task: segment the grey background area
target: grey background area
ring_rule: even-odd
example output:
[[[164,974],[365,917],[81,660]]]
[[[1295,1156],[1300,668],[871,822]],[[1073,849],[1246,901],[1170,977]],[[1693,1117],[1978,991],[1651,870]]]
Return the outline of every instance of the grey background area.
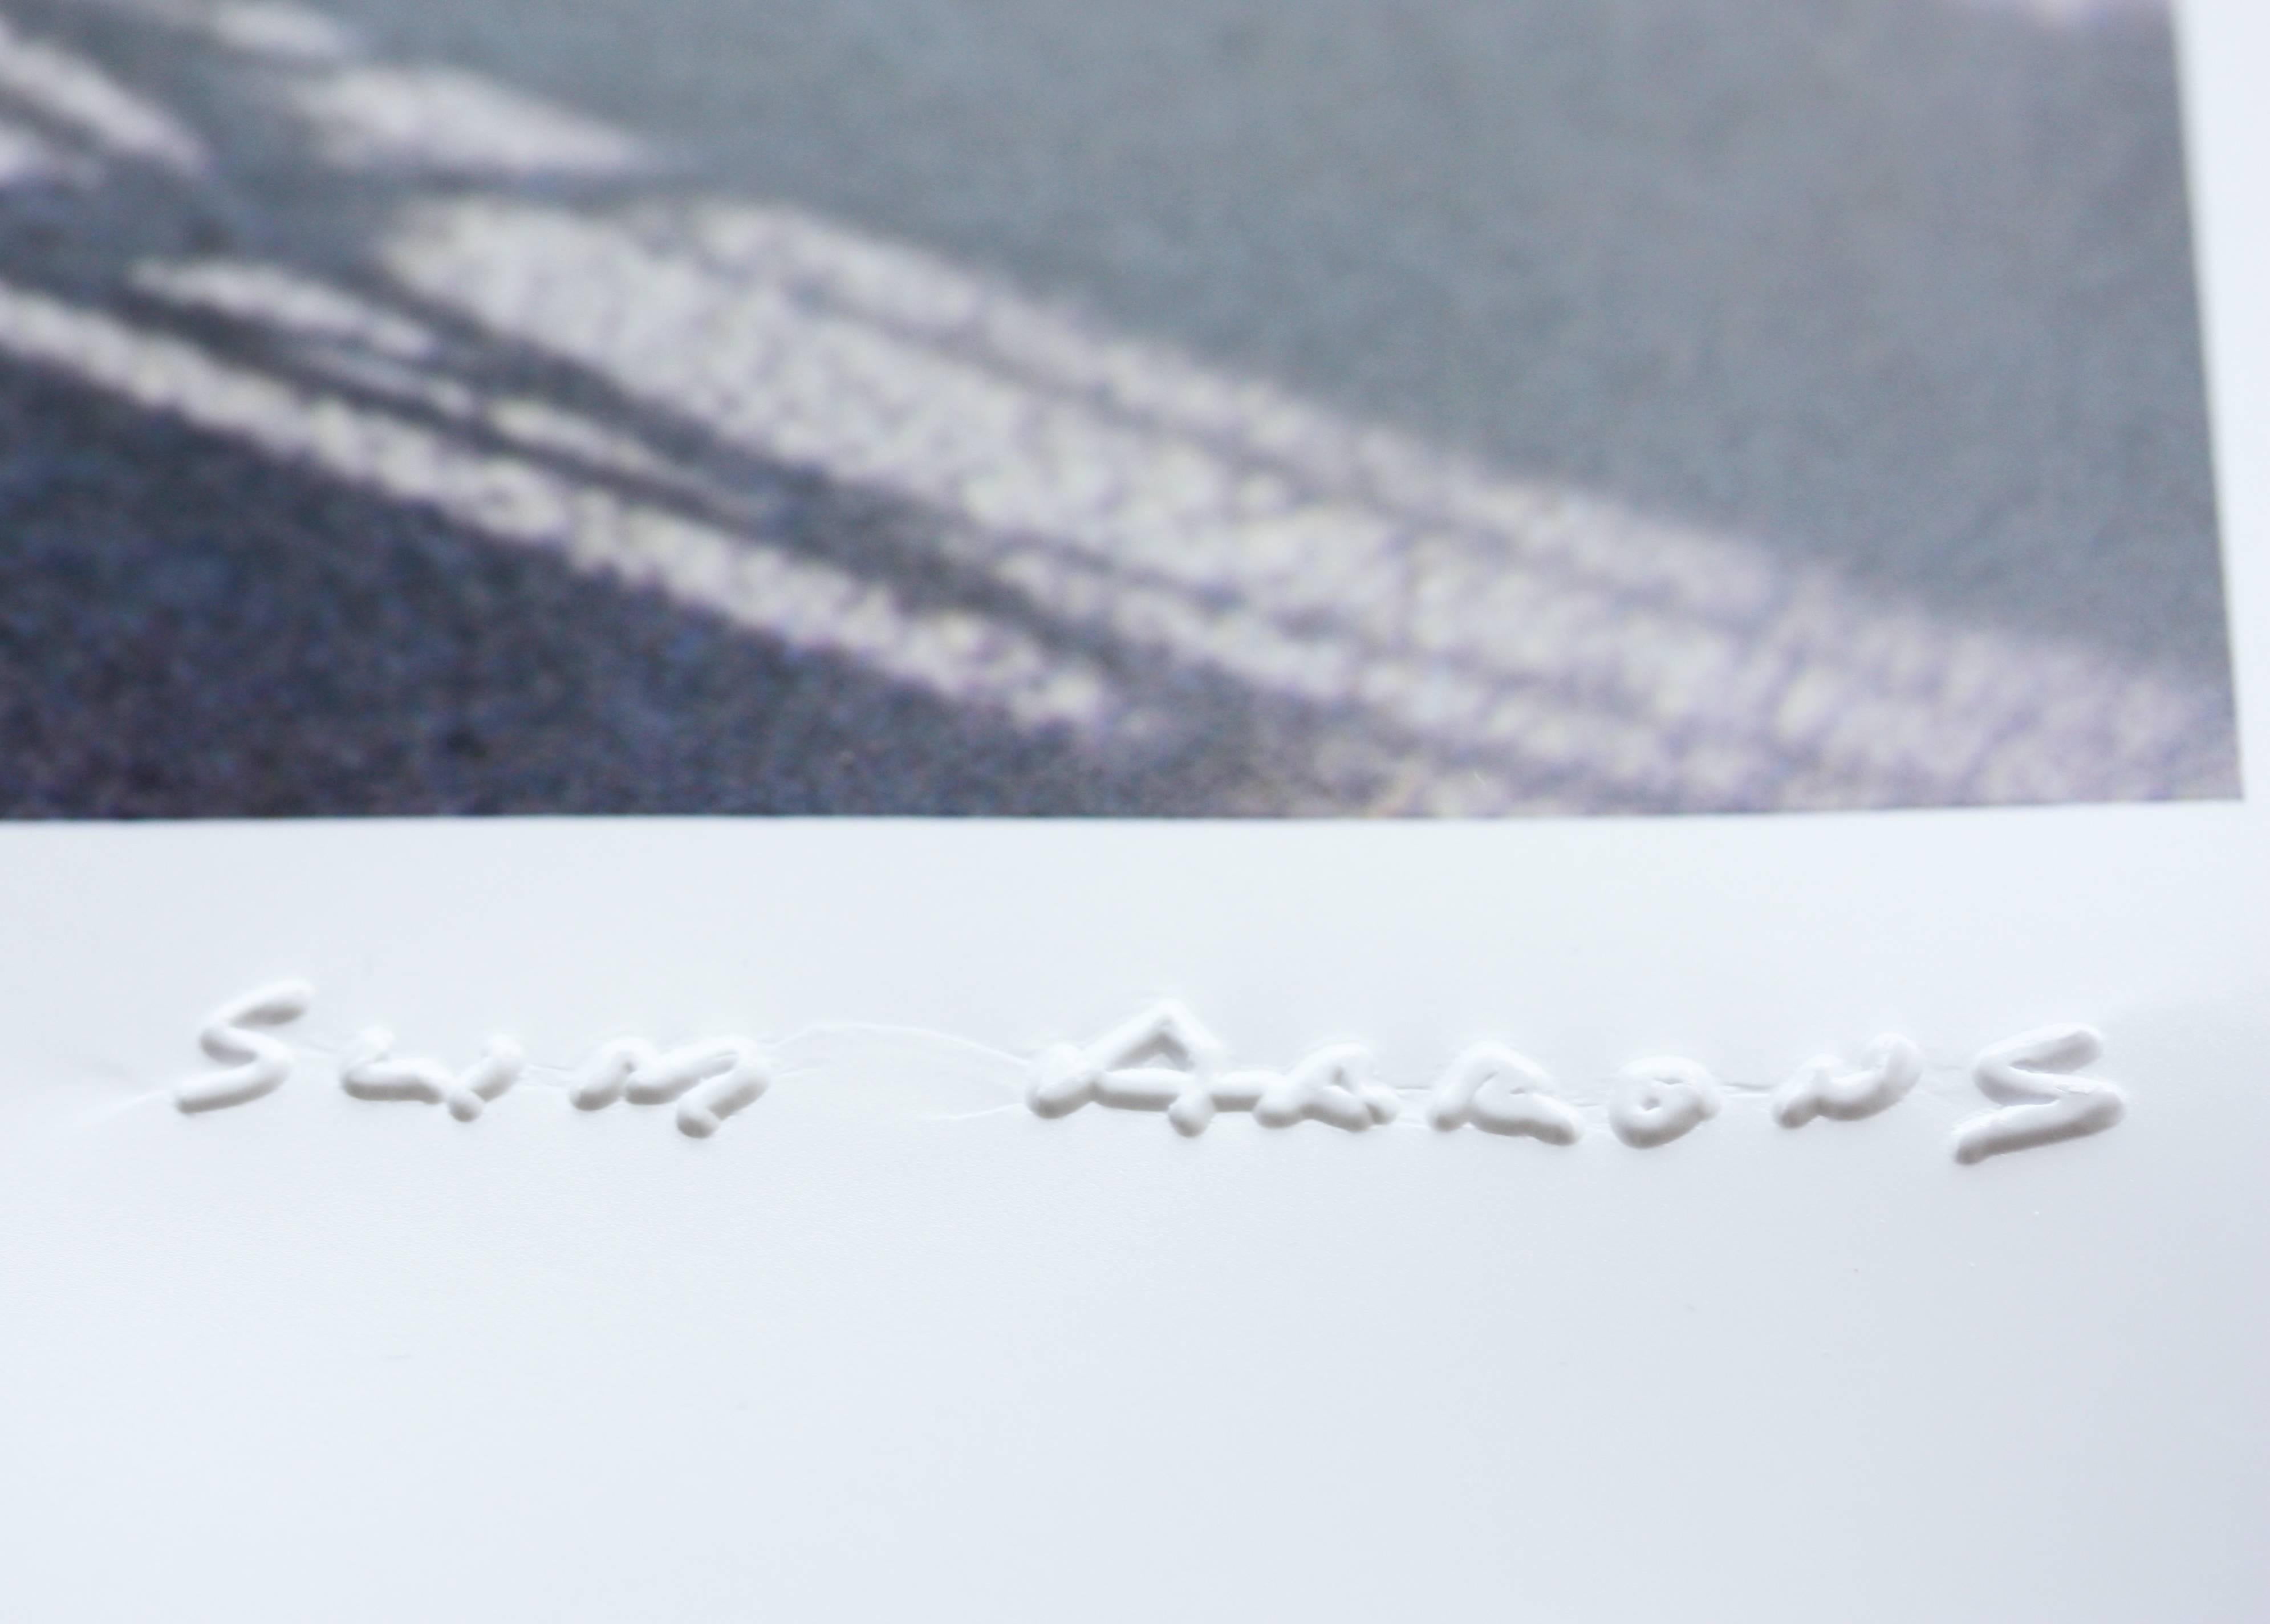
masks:
[[[1919,0],[1600,0],[1584,4],[1179,0],[1068,7],[1048,0],[834,0],[823,6],[678,0],[660,12],[617,0],[365,1],[345,8],[425,55],[479,63],[635,128],[666,132],[728,182],[910,239],[1493,462],[1734,530],[1967,613],[2071,631],[2212,675],[2226,667],[2177,88],[2165,17],[2148,12],[2048,27],[2012,7]]]
[[[2228,704],[2229,683],[2173,55],[2165,15],[2132,5],[2058,22],[2021,6],[1920,0],[1604,0],[1591,4],[1051,0],[345,0],[330,9],[389,59],[461,65],[632,130],[666,154],[671,187],[794,204],[1486,466],[1745,540],[1892,606],[2081,647]],[[1190,812],[1398,810],[1392,798],[1303,779],[1299,739],[1333,719],[1194,676],[1182,701],[1205,723],[1165,755],[1120,764],[469,537],[427,512],[350,489],[12,360],[0,368],[0,809],[20,817],[508,811]],[[324,174],[240,89],[229,60],[121,4],[22,0],[16,19],[159,97],[214,144],[219,179],[195,189],[130,177],[91,194],[0,200],[0,278],[122,309],[126,268],[152,254],[252,255],[347,277],[393,182]],[[802,545],[827,556],[882,556],[909,516],[798,468],[734,464]],[[559,396],[699,456],[684,427],[535,359],[500,356]],[[1616,794],[1540,778],[1540,805],[1673,811],[1710,802]],[[2236,790],[2212,774],[2170,794]]]

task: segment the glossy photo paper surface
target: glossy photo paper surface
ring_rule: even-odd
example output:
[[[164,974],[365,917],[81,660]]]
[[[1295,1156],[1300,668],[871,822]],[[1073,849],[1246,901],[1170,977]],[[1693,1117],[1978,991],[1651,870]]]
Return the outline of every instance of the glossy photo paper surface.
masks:
[[[1304,13],[929,7],[167,7],[17,3],[0,41],[0,92],[29,176],[0,191],[0,382],[21,415],[6,498],[0,897],[0,1583],[11,1614],[78,1620],[974,1619],[2244,1622],[2269,1592],[2270,826],[2238,773],[2270,748],[2270,15],[2250,4],[1898,4]],[[1488,812],[1476,817],[266,817],[468,811]]]

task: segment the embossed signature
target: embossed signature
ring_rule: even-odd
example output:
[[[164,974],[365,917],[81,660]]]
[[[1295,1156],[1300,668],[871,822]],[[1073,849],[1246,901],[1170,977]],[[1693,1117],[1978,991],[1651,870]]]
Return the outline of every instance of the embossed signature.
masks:
[[[746,1038],[724,1037],[694,1042],[662,1052],[641,1039],[621,1039],[602,1046],[578,1073],[568,1095],[577,1109],[597,1111],[624,1099],[637,1106],[677,1102],[677,1126],[690,1138],[708,1138],[730,1117],[754,1103],[768,1087],[774,1069],[764,1049]],[[473,1123],[522,1078],[529,1064],[517,1042],[493,1036],[481,1057],[460,1072],[432,1058],[396,1057],[394,1033],[376,1025],[360,1033],[338,1058],[341,1089],[364,1101],[444,1105],[458,1122]],[[206,1053],[229,1068],[187,1079],[173,1091],[176,1106],[186,1114],[249,1103],[283,1085],[295,1066],[290,1046],[257,1028],[288,1025],[308,1012],[313,993],[304,983],[288,982],[257,990],[223,1005],[210,1017],[199,1036]]]
[[[1403,1117],[1405,1095],[1381,1079],[1372,1053],[1357,1042],[1325,1044],[1281,1071],[1231,1065],[1228,1048],[1178,1002],[1160,1002],[1086,1044],[1056,1043],[1025,1061],[1024,1103],[1036,1116],[1058,1119],[1087,1107],[1161,1112],[1183,1136],[1198,1137],[1223,1112],[1243,1112],[1272,1130],[1312,1122],[1357,1133]],[[1970,1066],[1974,1085],[1999,1108],[1961,1123],[1950,1144],[1960,1164],[2101,1132],[2122,1120],[2127,1099],[2118,1085],[2080,1073],[2101,1057],[2103,1040],[2092,1027],[2070,1024],[2030,1031],[1986,1047]],[[566,1096],[577,1109],[594,1112],[618,1103],[675,1104],[677,1126],[689,1138],[706,1138],[765,1094],[778,1070],[771,1050],[743,1036],[715,1036],[664,1049],[634,1036],[603,1043],[571,1075]],[[1585,1134],[1584,1112],[1558,1094],[1539,1064],[1497,1042],[1480,1042],[1460,1053],[1425,1094],[1424,1121],[1445,1133],[1466,1127],[1568,1147]],[[273,1032],[305,1016],[314,998],[307,983],[292,980],[256,989],[219,1007],[199,1031],[199,1044],[221,1068],[182,1081],[173,1092],[179,1110],[191,1115],[250,1103],[281,1087],[296,1069],[294,1050]],[[442,1105],[459,1123],[474,1123],[524,1076],[530,1064],[518,1044],[499,1035],[462,1071],[433,1058],[397,1056],[394,1033],[382,1026],[364,1029],[337,1059],[341,1089],[357,1101]],[[1915,1089],[1926,1070],[1921,1049],[1906,1036],[1883,1034],[1854,1063],[1829,1054],[1809,1059],[1769,1096],[1774,1120],[1792,1131],[1820,1118],[1855,1122],[1892,1109]],[[1616,1138],[1635,1149],[1656,1149],[1689,1135],[1721,1113],[1728,1086],[1697,1060],[1666,1055],[1629,1063],[1611,1079],[1604,1115]]]

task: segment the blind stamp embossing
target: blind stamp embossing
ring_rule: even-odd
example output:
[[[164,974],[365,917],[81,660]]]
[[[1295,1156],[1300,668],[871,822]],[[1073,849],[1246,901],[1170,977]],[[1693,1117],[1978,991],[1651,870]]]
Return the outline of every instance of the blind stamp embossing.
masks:
[[[1358,1042],[1326,1042],[1283,1069],[1232,1065],[1228,1047],[1181,1003],[1161,1000],[1087,1043],[1057,1042],[1023,1057],[935,1033],[910,1034],[983,1050],[1016,1079],[1016,1096],[1032,1115],[1052,1121],[1087,1109],[1161,1113],[1183,1137],[1201,1136],[1221,1113],[1243,1113],[1271,1131],[1314,1123],[1353,1134],[1413,1120],[1446,1134],[1465,1128],[1568,1148],[1586,1137],[1588,1116],[1603,1120],[1626,1147],[1653,1151],[1691,1135],[1735,1101],[1760,1101],[1781,1127],[1797,1130],[1821,1117],[1852,1123],[1889,1112],[1915,1093],[1929,1071],[1922,1048],[1903,1034],[1880,1034],[1857,1060],[1816,1055],[1776,1087],[1727,1082],[1699,1060],[1671,1055],[1639,1059],[1614,1072],[1600,1098],[1563,1094],[1541,1064],[1496,1041],[1463,1049],[1429,1086],[1398,1087],[1383,1078],[1372,1050]],[[341,1090],[358,1101],[443,1106],[458,1123],[471,1123],[538,1072],[561,1079],[551,1091],[580,1112],[671,1104],[678,1129],[689,1138],[708,1138],[764,1096],[782,1072],[777,1050],[740,1035],[711,1036],[664,1048],[637,1035],[607,1041],[575,1067],[537,1067],[515,1040],[494,1035],[462,1071],[432,1057],[397,1055],[394,1032],[378,1024],[362,1029],[337,1057]],[[1952,1139],[1953,1158],[1962,1165],[2104,1131],[2125,1116],[2127,1095],[2115,1084],[2080,1073],[2101,1057],[2103,1041],[2093,1027],[2066,1024],[2027,1032],[1988,1046],[1970,1064],[1970,1081],[1999,1108],[1960,1123]],[[200,1046],[222,1068],[183,1079],[171,1092],[181,1113],[197,1114],[251,1104],[282,1086],[295,1072],[295,1049],[275,1032],[308,1014],[315,995],[304,981],[285,981],[257,988],[217,1008],[198,1032]]]

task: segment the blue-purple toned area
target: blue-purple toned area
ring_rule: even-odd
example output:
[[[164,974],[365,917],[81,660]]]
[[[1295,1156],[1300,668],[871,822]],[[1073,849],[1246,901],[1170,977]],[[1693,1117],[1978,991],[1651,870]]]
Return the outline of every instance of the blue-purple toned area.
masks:
[[[2238,782],[2170,24],[2137,0],[1602,0],[1598,4],[1055,0],[354,0],[323,10],[253,0],[0,0],[0,815],[41,818],[558,812],[1430,815],[1795,810],[2230,797]]]

